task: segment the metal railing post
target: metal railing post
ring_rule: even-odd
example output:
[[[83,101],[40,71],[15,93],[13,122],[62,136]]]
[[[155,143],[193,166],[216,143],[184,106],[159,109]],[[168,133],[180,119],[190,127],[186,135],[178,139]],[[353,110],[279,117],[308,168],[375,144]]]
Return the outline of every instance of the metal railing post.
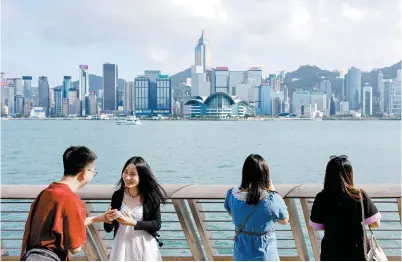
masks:
[[[205,216],[204,214],[199,211],[202,211],[202,206],[194,199],[188,200],[188,201],[190,208],[192,214],[199,233],[201,238],[209,261],[214,261],[214,256],[216,255],[216,251],[213,247],[210,240],[210,233],[206,231],[206,227],[204,222]]]
[[[296,206],[295,200],[291,198],[287,198],[286,197],[285,202],[288,208],[290,224],[298,254],[299,258],[299,260],[308,261],[309,257],[302,229],[299,217]]]
[[[202,247],[197,235],[196,230],[191,220],[191,216],[190,215],[183,199],[173,199],[172,201],[177,215],[184,233],[186,237],[188,244],[194,260],[199,261],[205,261],[206,259],[203,252]]]

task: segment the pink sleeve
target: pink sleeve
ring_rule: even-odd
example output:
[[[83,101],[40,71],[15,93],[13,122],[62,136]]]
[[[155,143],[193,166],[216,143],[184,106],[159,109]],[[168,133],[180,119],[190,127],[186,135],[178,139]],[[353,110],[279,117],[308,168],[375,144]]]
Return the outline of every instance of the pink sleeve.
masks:
[[[318,230],[323,230],[325,229],[325,225],[323,224],[313,222],[310,220],[309,219],[309,224],[313,229]]]

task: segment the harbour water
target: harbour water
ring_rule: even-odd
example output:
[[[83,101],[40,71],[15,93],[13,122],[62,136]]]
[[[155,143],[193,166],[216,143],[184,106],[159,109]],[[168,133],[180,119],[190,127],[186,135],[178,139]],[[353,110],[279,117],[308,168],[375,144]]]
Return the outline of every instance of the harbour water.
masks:
[[[355,178],[358,184],[401,183],[401,126],[399,121],[242,121],[235,122],[217,121],[144,121],[142,125],[118,125],[113,121],[68,121],[64,120],[46,121],[1,121],[1,184],[47,184],[60,178],[62,174],[62,153],[69,145],[86,145],[95,151],[98,156],[96,167],[99,173],[93,181],[94,184],[115,184],[119,178],[122,166],[129,157],[136,155],[143,156],[150,164],[160,182],[164,184],[179,183],[210,184],[240,184],[242,164],[249,153],[258,153],[264,156],[269,163],[273,182],[277,184],[322,183],[326,164],[331,154],[347,154],[355,169]],[[17,230],[3,233],[7,247],[20,247],[24,223],[2,223],[2,229]],[[175,241],[165,241],[165,249],[161,250],[163,255],[189,255],[185,240]],[[12,212],[12,210],[29,210],[29,204],[20,205],[7,204],[1,209],[11,211],[2,215],[2,219],[24,221],[26,214]],[[218,232],[214,236],[218,238],[227,237],[230,241],[215,241],[221,247],[219,254],[231,254],[231,232]],[[184,238],[183,232],[161,232],[161,237],[169,239]],[[175,210],[171,204],[162,208],[169,213],[163,213],[163,219],[173,221],[178,217],[168,212]],[[216,229],[232,229],[231,223],[218,223],[210,226]],[[163,223],[163,229],[176,230],[180,228],[178,223]],[[291,231],[282,231],[277,233],[279,238],[292,238]],[[218,215],[210,214],[207,219],[231,219],[226,215]],[[386,231],[377,233],[377,237],[398,237]],[[294,255],[294,250],[280,250],[280,255]],[[291,240],[278,243],[283,248],[293,245]],[[393,240],[386,244],[399,247],[401,240]],[[386,218],[398,221],[397,214],[387,214]],[[396,223],[383,225],[384,228],[394,228]],[[400,251],[390,250],[390,255],[400,255]],[[214,205],[215,210],[223,210],[222,204]],[[98,207],[102,210],[107,208],[108,202]],[[382,209],[394,210],[387,205],[382,204]],[[12,249],[9,254],[16,255],[19,251]],[[304,232],[306,242],[309,234]],[[289,229],[289,225],[278,227]],[[113,239],[109,233],[107,239]],[[300,205],[297,210],[301,213]],[[302,221],[303,229],[306,224]]]
[[[86,145],[95,151],[98,156],[96,166],[98,174],[92,183],[99,184],[107,184],[116,183],[119,178],[122,166],[128,158],[135,155],[145,157],[161,183],[240,184],[242,166],[245,159],[251,152],[263,155],[269,163],[273,182],[286,184],[297,183],[322,183],[326,164],[331,154],[347,154],[355,170],[356,183],[396,183],[401,181],[401,121],[233,121],[144,121],[144,125],[121,126],[112,121],[68,121],[64,120],[46,121],[18,120],[20,121],[1,121],[1,184],[47,184],[60,178],[63,170],[62,163],[62,153],[69,145]]]

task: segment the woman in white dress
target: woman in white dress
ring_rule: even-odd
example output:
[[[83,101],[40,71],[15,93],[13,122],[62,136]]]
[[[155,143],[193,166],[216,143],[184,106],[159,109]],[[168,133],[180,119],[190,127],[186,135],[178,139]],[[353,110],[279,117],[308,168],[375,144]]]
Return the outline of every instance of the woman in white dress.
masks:
[[[133,157],[128,160],[123,168],[121,178],[118,184],[118,189],[113,193],[110,209],[118,210],[107,215],[108,223],[104,223],[104,228],[106,232],[110,232],[114,229],[114,243],[110,255],[110,261],[161,261],[162,259],[159,249],[163,244],[158,241],[158,236],[157,232],[161,226],[161,220],[160,205],[164,203],[167,198],[167,194],[157,181],[151,169],[145,160],[140,157]]]

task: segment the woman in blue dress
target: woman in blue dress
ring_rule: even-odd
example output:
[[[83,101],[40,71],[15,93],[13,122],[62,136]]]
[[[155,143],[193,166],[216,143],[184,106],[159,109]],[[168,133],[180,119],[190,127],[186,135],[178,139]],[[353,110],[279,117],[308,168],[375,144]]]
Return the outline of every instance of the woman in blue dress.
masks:
[[[235,226],[234,249],[233,260],[237,261],[241,260],[254,261],[270,261],[279,260],[279,256],[277,248],[276,237],[274,229],[274,223],[287,224],[289,218],[287,208],[283,200],[276,191],[272,183],[271,183],[268,164],[260,155],[252,154],[245,160],[242,172],[242,179],[241,186],[233,188],[228,190],[225,201],[224,206],[227,211],[232,217]]]

